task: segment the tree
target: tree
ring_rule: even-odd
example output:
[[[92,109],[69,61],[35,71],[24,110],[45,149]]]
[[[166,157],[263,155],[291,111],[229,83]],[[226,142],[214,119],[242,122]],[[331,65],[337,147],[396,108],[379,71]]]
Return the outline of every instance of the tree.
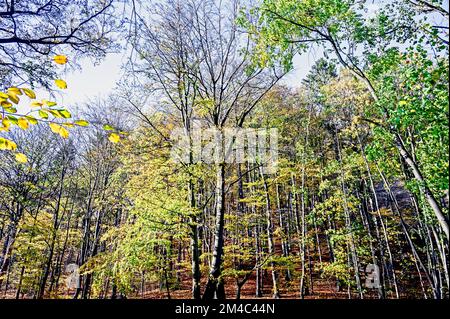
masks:
[[[407,12],[402,18],[397,21],[383,10],[373,19],[367,23],[359,13],[360,9],[356,1],[338,1],[334,2],[322,1],[296,1],[266,0],[258,9],[260,17],[256,25],[246,24],[259,40],[259,45],[256,49],[256,54],[262,57],[257,63],[264,64],[273,59],[283,59],[285,65],[289,66],[293,50],[306,50],[311,43],[324,45],[326,52],[333,53],[341,65],[351,71],[353,75],[365,83],[373,98],[382,111],[384,120],[389,120],[392,116],[385,104],[379,102],[381,89],[374,80],[370,78],[365,64],[373,62],[373,59],[381,58],[377,53],[379,48],[386,48],[395,40],[408,44],[415,40],[424,41],[412,32],[423,28],[428,35],[431,31],[434,38],[433,46],[443,54],[449,49],[438,41],[438,28],[417,24],[413,18],[416,12],[407,9],[400,3],[395,3]],[[449,231],[448,222],[435,196],[430,188],[429,181],[420,168],[421,164],[411,156],[411,151],[407,149],[398,129],[390,127],[390,132],[393,138],[393,143],[412,172],[415,179],[422,184],[424,195],[445,235],[449,239]],[[364,56],[372,59],[368,61]]]
[[[121,1],[108,0],[94,4],[86,0],[75,3],[67,0],[7,0],[0,3],[0,68],[1,90],[13,86],[20,86],[26,83],[33,88],[40,86],[51,89],[51,81],[56,75],[49,56],[64,54],[71,56],[74,62],[79,57],[87,56],[102,57],[110,50],[117,46],[114,33],[119,30],[121,22],[116,17],[114,13],[115,6],[119,5]]]
[[[241,6],[238,1],[221,2],[211,1],[192,1],[186,2],[174,1],[156,7],[158,18],[154,17],[154,11],[148,11],[148,16],[157,19],[155,27],[140,16],[139,23],[144,32],[136,35],[135,48],[144,62],[140,72],[146,74],[153,83],[152,89],[162,94],[169,104],[169,109],[174,108],[180,112],[178,117],[190,137],[193,117],[206,124],[221,130],[229,123],[232,116],[234,121],[231,125],[242,126],[245,119],[265,93],[281,78],[282,72],[274,68],[252,68],[247,53],[252,45],[249,36],[240,32],[236,23]],[[223,252],[223,233],[225,209],[225,162],[216,163],[216,189],[215,193],[216,207],[215,246],[207,288],[203,297],[208,299],[213,297],[224,298],[223,284],[220,278]],[[199,284],[193,282],[194,288]],[[222,12],[227,12],[226,17]]]

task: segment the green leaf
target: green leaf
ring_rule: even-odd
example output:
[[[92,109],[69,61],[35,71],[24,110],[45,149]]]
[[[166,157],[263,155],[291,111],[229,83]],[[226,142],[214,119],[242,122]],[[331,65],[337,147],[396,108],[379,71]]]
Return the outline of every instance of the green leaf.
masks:
[[[115,130],[114,129],[114,127],[110,126],[112,125],[106,124],[104,126],[103,124],[103,129],[107,131]]]
[[[48,113],[47,113],[43,110],[39,110],[38,112],[39,116],[43,119],[48,119],[49,115],[48,117]]]

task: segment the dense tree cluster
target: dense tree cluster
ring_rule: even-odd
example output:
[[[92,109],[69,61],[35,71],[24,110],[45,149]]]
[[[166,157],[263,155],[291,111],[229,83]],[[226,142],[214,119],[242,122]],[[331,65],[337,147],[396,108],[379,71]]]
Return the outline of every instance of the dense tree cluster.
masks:
[[[450,285],[448,266],[449,167],[449,110],[448,13],[440,1],[381,1],[376,13],[368,13],[369,1],[266,0],[262,1],[168,0],[154,4],[144,1],[128,2],[131,19],[122,19],[127,25],[130,58],[125,67],[128,74],[108,100],[93,100],[80,109],[78,124],[69,135],[49,131],[44,123],[1,131],[2,139],[15,142],[28,160],[23,161],[7,149],[0,153],[0,296],[7,298],[242,298],[247,297],[293,298],[448,298]],[[31,15],[45,25],[33,36],[36,40],[61,37],[80,54],[98,54],[111,47],[105,37],[117,31],[108,16],[117,13],[119,3],[103,1],[100,7],[85,5],[86,27],[75,28],[72,39],[69,26],[54,27],[68,12],[54,8],[69,7],[64,1],[5,2],[0,13],[1,38],[23,39],[27,27],[9,28],[20,15]],[[194,137],[199,126],[220,131],[250,129],[278,131],[278,170],[268,173],[263,159],[246,157],[243,162],[218,161],[212,164],[194,159]],[[315,48],[323,53],[295,90],[279,82],[291,70],[295,55]],[[13,60],[25,61],[20,52],[25,45],[34,64],[41,55],[53,54],[53,45],[15,42],[16,53],[5,49]],[[172,135],[179,128],[187,137],[187,156],[181,162],[174,159]],[[0,75],[5,87],[33,80],[0,69]],[[91,34],[90,23],[98,19],[104,34]]]

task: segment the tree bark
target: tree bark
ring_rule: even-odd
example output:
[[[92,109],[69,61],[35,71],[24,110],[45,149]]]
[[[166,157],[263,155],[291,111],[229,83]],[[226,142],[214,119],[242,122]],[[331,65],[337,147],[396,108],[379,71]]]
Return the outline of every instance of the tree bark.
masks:
[[[224,227],[225,201],[225,164],[222,163],[217,164],[216,181],[216,215],[214,239],[214,243],[213,256],[208,281],[202,298],[206,300],[211,299],[225,299],[225,291],[223,281],[221,277],[221,270],[223,250],[224,241],[223,237]]]

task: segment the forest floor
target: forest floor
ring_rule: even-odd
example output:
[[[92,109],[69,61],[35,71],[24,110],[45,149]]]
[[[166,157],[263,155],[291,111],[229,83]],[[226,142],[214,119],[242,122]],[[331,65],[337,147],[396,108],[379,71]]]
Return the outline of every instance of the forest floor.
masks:
[[[322,277],[317,271],[312,271],[312,288],[309,282],[309,292],[304,297],[304,299],[349,299],[347,287],[343,287],[338,291],[335,280]],[[280,298],[285,299],[300,299],[299,286],[299,279],[286,280],[285,272],[278,273],[279,281]],[[187,299],[191,298],[191,290],[192,280],[187,273],[181,276],[180,284],[178,290],[170,290],[170,298],[177,299]],[[256,298],[256,275],[254,271],[241,290],[241,299],[252,299]],[[263,275],[262,296],[257,299],[272,299],[272,280],[270,270],[265,269]],[[137,297],[147,299],[168,299],[168,294],[166,289],[161,290],[158,288],[149,290]],[[235,279],[231,278],[224,279],[225,287],[226,297],[230,299],[236,299],[236,290],[237,288]],[[323,253],[322,261],[327,263],[329,254],[326,245],[320,245]],[[275,248],[276,252],[281,255],[281,243],[276,243]],[[201,286],[205,288],[207,278],[202,278]],[[311,263],[312,270],[318,262],[313,259]],[[377,298],[376,294],[368,294],[367,298]],[[310,282],[310,278],[305,276],[305,281]],[[353,293],[352,298],[358,298],[357,294]],[[301,269],[294,269],[298,274]],[[295,249],[291,253],[296,254]]]
[[[322,279],[318,280],[313,275],[314,283],[313,292],[306,296],[305,299],[347,299],[348,295],[346,291],[337,292],[335,284]],[[280,298],[287,299],[299,299],[298,282],[293,281],[289,283],[282,278],[280,288]],[[190,277],[182,281],[181,289],[170,291],[171,299],[187,299],[191,298],[191,289],[190,291],[191,281]],[[241,299],[254,299],[255,298],[256,277],[253,275],[242,288],[241,293]],[[270,275],[265,276],[264,284],[262,290],[262,295],[259,299],[272,299],[272,285]],[[139,298],[152,299],[168,299],[167,291],[162,291],[158,289],[149,291]],[[227,298],[232,299],[236,299],[236,286],[233,280],[225,280],[225,289]],[[202,286],[206,285],[206,280],[203,281]]]

